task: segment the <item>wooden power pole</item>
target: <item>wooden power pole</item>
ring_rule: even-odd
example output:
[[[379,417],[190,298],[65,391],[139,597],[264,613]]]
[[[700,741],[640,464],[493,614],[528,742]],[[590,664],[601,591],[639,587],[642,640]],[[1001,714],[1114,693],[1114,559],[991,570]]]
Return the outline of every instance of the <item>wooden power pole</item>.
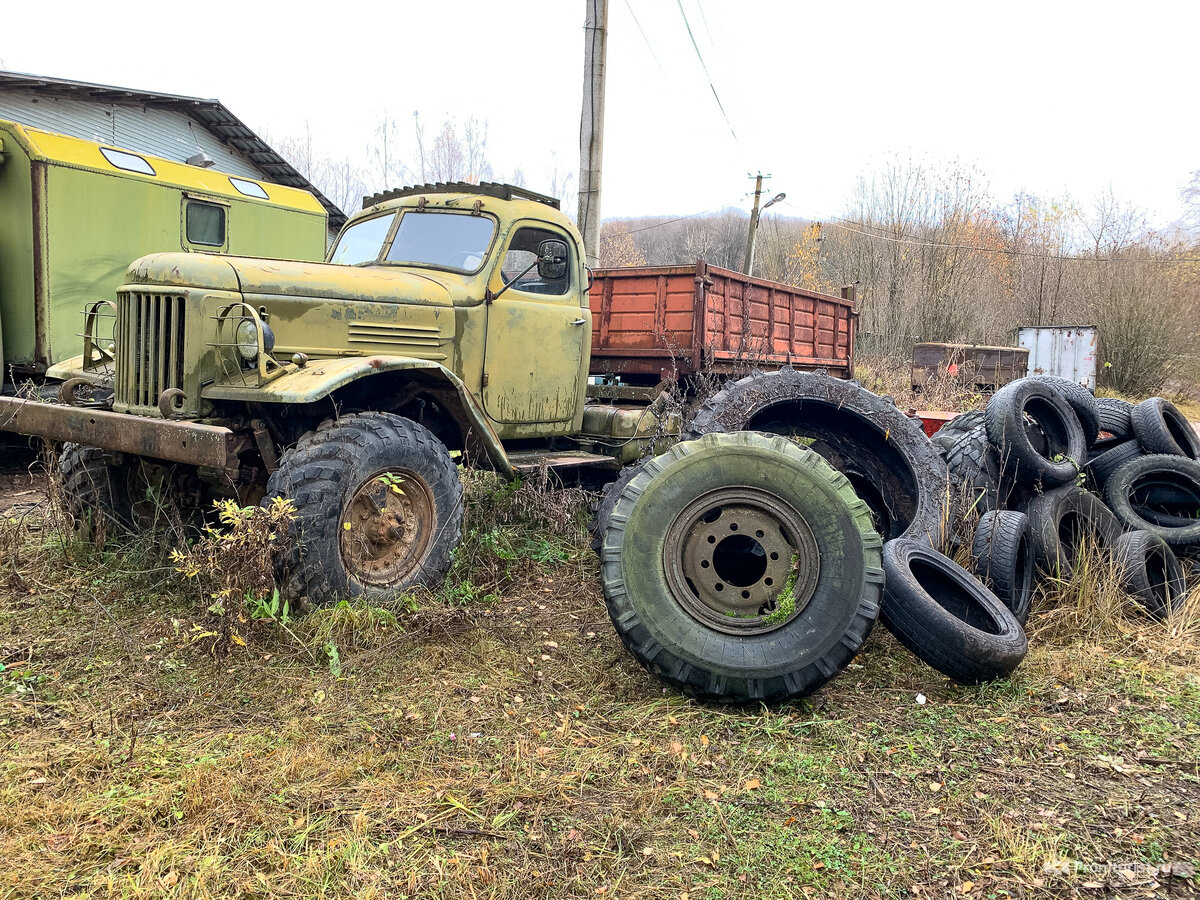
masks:
[[[601,177],[603,138],[605,66],[607,34],[608,0],[586,0],[584,78],[580,136],[580,166],[577,222],[582,234],[588,266],[599,266]]]
[[[759,204],[762,191],[764,177],[760,172],[756,177],[756,185],[752,210],[750,218],[748,236],[744,260],[743,271],[746,275],[752,275],[754,249],[756,234],[760,212]]]

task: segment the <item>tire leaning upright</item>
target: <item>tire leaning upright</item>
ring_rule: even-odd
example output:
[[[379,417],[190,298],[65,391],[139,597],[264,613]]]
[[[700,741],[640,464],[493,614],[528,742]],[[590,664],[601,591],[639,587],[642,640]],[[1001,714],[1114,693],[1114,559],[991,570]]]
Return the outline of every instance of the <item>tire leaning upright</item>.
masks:
[[[880,566],[881,540],[872,528],[870,513],[845,477],[831,468],[817,453],[781,437],[750,432],[717,433],[681,443],[647,463],[620,494],[607,520],[601,551],[602,586],[609,614],[621,639],[637,660],[658,678],[692,696],[721,702],[778,701],[811,693],[850,663],[878,618],[883,575]]]

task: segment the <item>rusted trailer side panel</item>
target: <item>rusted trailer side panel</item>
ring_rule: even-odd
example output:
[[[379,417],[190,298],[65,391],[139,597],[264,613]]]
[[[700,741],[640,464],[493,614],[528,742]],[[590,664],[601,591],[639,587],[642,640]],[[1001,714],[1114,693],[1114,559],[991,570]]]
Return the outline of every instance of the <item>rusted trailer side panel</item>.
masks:
[[[659,377],[668,374],[684,375],[699,371],[732,372],[749,366],[768,367],[824,368],[834,375],[848,378],[853,369],[853,352],[857,314],[853,298],[840,298],[756,278],[701,262],[694,266],[625,268],[596,271],[590,299],[593,316],[592,373]]]

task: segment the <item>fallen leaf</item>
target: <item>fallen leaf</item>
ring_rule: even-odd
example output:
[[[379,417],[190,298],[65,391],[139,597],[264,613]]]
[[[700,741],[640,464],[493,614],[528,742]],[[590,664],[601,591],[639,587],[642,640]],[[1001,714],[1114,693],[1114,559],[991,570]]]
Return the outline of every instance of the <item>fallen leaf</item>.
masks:
[[[745,782],[744,786],[746,790],[751,790],[759,788],[761,784],[760,780],[756,778],[752,778]]]
[[[702,734],[700,737],[700,742],[702,746],[706,748],[709,746],[710,742],[709,738],[705,735]]]
[[[709,800],[714,801],[718,799],[720,795],[716,792],[711,790],[704,790],[704,797]]]

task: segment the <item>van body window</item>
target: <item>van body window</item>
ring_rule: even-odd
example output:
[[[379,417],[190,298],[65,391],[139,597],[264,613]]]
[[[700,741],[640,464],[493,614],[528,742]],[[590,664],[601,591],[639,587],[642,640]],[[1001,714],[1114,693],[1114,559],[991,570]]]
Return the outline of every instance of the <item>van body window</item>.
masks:
[[[186,210],[186,237],[188,242],[193,244],[219,247],[225,245],[226,219],[226,211],[224,207],[215,204],[194,200],[188,200]]]

